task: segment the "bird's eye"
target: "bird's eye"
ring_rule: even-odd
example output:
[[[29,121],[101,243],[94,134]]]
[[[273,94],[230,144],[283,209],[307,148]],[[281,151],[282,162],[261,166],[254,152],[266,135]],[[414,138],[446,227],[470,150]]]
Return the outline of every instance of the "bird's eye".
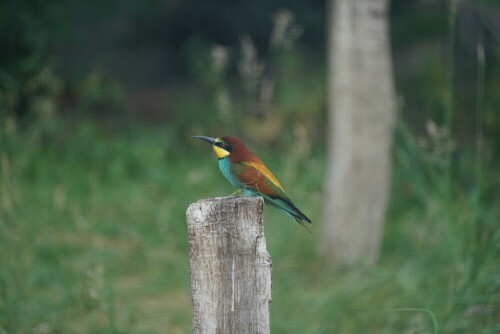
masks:
[[[221,142],[220,145],[221,147],[225,147],[225,143],[223,142]]]

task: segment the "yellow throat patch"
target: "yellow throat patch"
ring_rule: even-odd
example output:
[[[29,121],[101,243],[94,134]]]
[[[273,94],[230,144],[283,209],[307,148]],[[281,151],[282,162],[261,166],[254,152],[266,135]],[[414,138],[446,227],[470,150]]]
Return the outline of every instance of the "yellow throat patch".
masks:
[[[230,153],[227,151],[219,147],[214,145],[213,148],[214,151],[216,155],[219,159],[221,159],[229,155]]]

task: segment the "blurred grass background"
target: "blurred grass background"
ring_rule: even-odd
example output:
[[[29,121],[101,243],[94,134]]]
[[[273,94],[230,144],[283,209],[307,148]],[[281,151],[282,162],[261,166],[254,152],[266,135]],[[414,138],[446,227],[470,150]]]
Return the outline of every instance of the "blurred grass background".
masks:
[[[245,139],[285,186],[288,192],[314,223],[312,236],[275,209],[265,208],[265,231],[273,263],[273,301],[271,305],[272,333],[500,333],[500,156],[497,149],[500,139],[500,54],[498,35],[499,6],[495,1],[465,2],[456,17],[456,42],[452,57],[453,88],[447,80],[450,57],[445,51],[449,34],[447,1],[393,1],[390,15],[399,110],[395,141],[391,199],[389,204],[380,264],[375,269],[329,269],[316,254],[317,226],[321,221],[325,161],[324,138],[326,114],[323,1],[289,2],[286,11],[280,1],[261,2],[261,7],[231,5],[219,0],[202,6],[191,1],[128,1],[124,2],[2,1],[0,15],[2,52],[0,80],[0,333],[189,333],[191,325],[185,210],[189,204],[201,198],[229,195],[234,191],[221,176],[212,153],[204,144],[191,140],[189,136],[235,134]],[[449,129],[444,125],[449,91],[453,91],[453,122]],[[277,25],[286,23],[285,32],[275,44],[269,42]],[[451,159],[447,159],[448,140],[452,140]],[[477,57],[481,47],[485,57]]]

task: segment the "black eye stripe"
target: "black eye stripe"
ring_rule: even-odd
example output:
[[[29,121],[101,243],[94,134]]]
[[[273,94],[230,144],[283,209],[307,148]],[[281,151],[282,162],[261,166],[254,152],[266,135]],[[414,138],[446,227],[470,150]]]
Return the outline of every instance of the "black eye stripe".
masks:
[[[222,142],[216,142],[215,145],[229,152],[233,151],[232,150],[226,143]]]

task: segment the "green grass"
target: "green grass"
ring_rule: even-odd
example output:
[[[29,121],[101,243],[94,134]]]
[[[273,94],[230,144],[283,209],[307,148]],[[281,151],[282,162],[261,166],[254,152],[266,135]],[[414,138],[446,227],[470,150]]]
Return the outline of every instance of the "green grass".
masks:
[[[188,333],[191,329],[190,301],[185,213],[188,204],[202,198],[230,195],[233,191],[218,172],[212,152],[205,146],[185,138],[174,140],[169,128],[139,128],[118,133],[107,133],[88,121],[73,125],[54,122],[21,131],[11,119],[0,125],[0,333]],[[484,199],[480,201],[456,182],[453,186],[454,200],[448,205],[435,180],[440,178],[416,168],[418,158],[409,138],[397,142],[393,190],[387,219],[380,265],[372,270],[328,269],[316,253],[322,201],[322,176],[324,172],[324,158],[320,150],[303,160],[263,149],[255,149],[283,183],[291,196],[314,222],[312,236],[284,215],[269,207],[265,208],[265,232],[273,263],[273,301],[271,305],[272,333],[498,333],[500,320],[500,249],[499,208]],[[489,183],[498,184],[492,175]]]

